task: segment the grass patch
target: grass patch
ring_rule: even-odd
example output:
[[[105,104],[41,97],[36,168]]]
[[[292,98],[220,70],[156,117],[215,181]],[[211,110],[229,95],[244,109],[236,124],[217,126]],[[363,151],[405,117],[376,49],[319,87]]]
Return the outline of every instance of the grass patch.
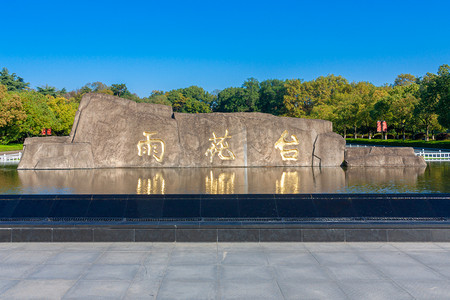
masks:
[[[23,148],[23,144],[10,144],[6,145],[0,145],[0,152],[7,151],[11,151],[22,150]]]
[[[446,149],[450,149],[450,140],[436,141],[431,141],[425,142],[427,141],[405,140],[406,141],[400,140],[392,140],[370,139],[372,140],[366,139],[357,139],[347,138],[346,141],[349,144],[357,144],[374,145],[378,145],[406,147],[418,147],[429,148]]]

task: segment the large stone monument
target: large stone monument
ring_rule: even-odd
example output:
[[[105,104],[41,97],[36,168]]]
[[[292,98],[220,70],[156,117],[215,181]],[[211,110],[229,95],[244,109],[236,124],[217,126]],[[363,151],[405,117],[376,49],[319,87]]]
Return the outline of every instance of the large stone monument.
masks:
[[[328,121],[281,117],[260,113],[219,113],[197,114],[174,113],[171,107],[162,105],[139,103],[116,97],[102,94],[85,94],[77,111],[71,133],[69,137],[43,137],[26,139],[24,145],[24,154],[17,169],[69,169],[92,168],[143,167],[246,167],[269,166],[318,166],[323,167],[340,166],[344,159],[345,141],[340,135],[332,132],[332,123]]]

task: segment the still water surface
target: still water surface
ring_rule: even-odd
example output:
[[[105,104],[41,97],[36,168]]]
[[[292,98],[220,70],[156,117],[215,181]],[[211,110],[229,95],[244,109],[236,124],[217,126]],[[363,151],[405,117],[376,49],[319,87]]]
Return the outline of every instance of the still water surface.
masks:
[[[195,193],[210,194],[229,194],[310,193],[424,193],[433,192],[450,193],[450,163],[429,163],[427,168],[352,168],[345,170],[341,168],[243,168],[171,168],[149,169],[107,169],[85,170],[16,170],[16,166],[0,166],[0,194],[165,194]]]

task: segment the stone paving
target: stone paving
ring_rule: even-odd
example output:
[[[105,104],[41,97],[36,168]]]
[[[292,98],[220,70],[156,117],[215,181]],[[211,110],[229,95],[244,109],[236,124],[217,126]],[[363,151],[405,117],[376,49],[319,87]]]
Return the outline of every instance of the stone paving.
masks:
[[[0,243],[0,299],[207,299],[450,299],[450,243],[231,243],[78,243]]]

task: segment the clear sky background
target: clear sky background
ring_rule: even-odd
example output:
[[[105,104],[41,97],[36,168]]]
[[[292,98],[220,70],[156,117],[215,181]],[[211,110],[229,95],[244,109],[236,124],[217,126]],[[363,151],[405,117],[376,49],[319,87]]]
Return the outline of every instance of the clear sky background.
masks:
[[[436,73],[439,65],[450,64],[450,23],[448,18],[450,0],[408,1],[263,1],[212,1],[137,1],[133,0],[123,1],[32,1],[0,0],[2,32],[0,36],[0,68],[4,67],[24,78],[32,87],[48,85],[69,90],[79,88],[89,82],[101,81],[106,84],[126,83],[129,90],[142,97],[147,96],[154,90],[168,90],[198,85],[209,91],[240,85],[249,77],[254,77],[261,81],[267,79],[288,79],[297,78],[308,80],[327,74],[342,75],[350,81],[368,81],[378,85],[392,83],[398,74],[405,73],[421,76],[428,72]]]

